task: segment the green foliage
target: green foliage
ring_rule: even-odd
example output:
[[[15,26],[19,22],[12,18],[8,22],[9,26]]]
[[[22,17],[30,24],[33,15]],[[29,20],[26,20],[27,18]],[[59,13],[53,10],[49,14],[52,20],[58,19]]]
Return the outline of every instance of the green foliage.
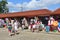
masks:
[[[9,12],[8,8],[7,8],[6,4],[8,4],[6,0],[2,0],[1,2],[0,0],[0,13],[4,13]]]

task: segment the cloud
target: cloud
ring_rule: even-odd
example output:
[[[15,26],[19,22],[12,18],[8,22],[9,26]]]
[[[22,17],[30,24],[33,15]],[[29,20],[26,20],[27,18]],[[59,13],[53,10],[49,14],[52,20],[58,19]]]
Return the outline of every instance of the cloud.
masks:
[[[18,11],[10,11],[11,13],[16,12]]]
[[[41,4],[48,5],[59,4],[60,2],[60,0],[41,0],[40,3]]]
[[[36,1],[38,0],[34,0],[30,1],[27,5],[27,8],[31,9],[29,8],[33,9],[31,8],[39,8],[40,9],[44,8],[48,8],[48,6],[56,4],[60,4],[60,0],[42,0]]]
[[[8,2],[7,6],[10,7],[14,8],[15,6],[12,2]]]
[[[26,1],[26,6],[24,6],[25,9],[23,10],[29,10],[40,9],[48,9],[47,5],[46,7],[45,4],[43,4],[40,0],[36,1],[37,0],[33,0],[28,3]],[[23,4],[24,4],[24,3],[23,2]]]
[[[21,8],[21,4],[19,3],[15,4],[12,2],[8,2],[7,7],[14,8]]]
[[[48,5],[49,6],[56,4],[60,4],[60,0],[32,0],[29,2],[25,2],[22,4],[19,3],[15,4],[12,2],[8,2],[7,6],[10,8],[12,8],[17,9],[21,11],[22,6],[23,7],[23,11],[31,10],[38,9],[48,9]],[[14,11],[15,10],[11,11],[14,12]]]
[[[16,12],[21,11],[21,7],[22,7],[20,3],[15,4],[12,2],[8,2],[7,7],[9,8],[9,12]]]

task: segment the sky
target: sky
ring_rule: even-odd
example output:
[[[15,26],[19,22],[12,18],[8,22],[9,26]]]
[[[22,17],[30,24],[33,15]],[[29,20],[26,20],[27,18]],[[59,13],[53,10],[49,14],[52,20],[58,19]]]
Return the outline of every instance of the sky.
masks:
[[[7,0],[8,3],[7,6],[9,8],[9,12],[18,12],[25,11],[34,10],[45,9],[54,10],[60,8],[60,0]]]

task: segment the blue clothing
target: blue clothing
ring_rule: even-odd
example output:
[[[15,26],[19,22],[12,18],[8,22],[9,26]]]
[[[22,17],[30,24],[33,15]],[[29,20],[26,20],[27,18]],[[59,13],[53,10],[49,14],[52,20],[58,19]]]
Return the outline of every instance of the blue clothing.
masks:
[[[50,26],[46,26],[46,32],[49,32],[50,30]]]
[[[60,22],[58,22],[58,26],[60,29]]]
[[[8,30],[11,30],[13,28],[10,26],[9,25]]]

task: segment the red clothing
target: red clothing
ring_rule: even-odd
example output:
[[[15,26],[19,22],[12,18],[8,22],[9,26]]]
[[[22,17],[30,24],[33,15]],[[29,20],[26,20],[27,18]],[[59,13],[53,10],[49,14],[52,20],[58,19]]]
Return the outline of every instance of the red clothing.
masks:
[[[33,27],[33,24],[30,25],[32,30]]]
[[[11,32],[11,30],[7,30],[10,32]]]
[[[38,22],[37,20],[36,24],[40,24],[39,20]]]

